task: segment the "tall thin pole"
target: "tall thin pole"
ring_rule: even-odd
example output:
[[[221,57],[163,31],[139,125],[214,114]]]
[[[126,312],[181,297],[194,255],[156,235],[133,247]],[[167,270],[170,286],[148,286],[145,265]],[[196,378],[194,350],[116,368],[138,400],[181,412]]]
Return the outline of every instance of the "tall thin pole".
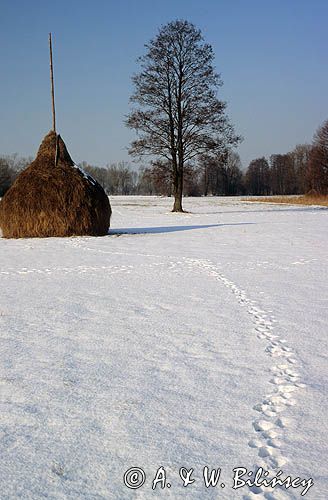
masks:
[[[53,131],[56,132],[56,125],[55,106],[54,87],[53,67],[52,50],[52,42],[51,33],[49,33],[49,40],[50,60],[50,70],[51,88],[52,108],[52,115]]]

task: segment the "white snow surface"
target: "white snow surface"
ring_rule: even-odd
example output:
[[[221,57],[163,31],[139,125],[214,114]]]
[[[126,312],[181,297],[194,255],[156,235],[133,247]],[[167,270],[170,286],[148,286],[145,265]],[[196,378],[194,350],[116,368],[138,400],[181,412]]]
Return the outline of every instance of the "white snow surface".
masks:
[[[328,498],[327,467],[327,356],[328,210],[323,208],[245,202],[242,198],[185,198],[185,214],[171,213],[172,199],[155,197],[113,197],[111,229],[109,236],[10,240],[0,239],[0,499],[149,499],[153,498],[228,499],[276,499],[301,498],[302,488],[232,488],[233,468],[244,466],[250,471],[262,466],[273,476],[278,473],[315,481],[304,498],[319,500]],[[125,471],[132,467],[141,467],[146,473],[146,483],[139,489],[131,490],[122,482]],[[218,486],[205,488],[202,476],[203,466],[222,469]],[[151,489],[157,468],[164,468],[171,487]],[[193,469],[195,483],[183,488],[179,468]]]

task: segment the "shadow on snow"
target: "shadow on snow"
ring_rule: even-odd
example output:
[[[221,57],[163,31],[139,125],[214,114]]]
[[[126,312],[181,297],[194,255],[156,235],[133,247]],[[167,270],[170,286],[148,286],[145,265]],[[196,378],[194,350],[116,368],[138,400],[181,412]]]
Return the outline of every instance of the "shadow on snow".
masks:
[[[134,234],[154,234],[184,231],[199,229],[204,229],[208,228],[230,226],[249,225],[255,223],[249,222],[240,222],[242,223],[212,224],[205,225],[173,226],[163,226],[153,227],[131,228],[126,228],[110,229],[108,234],[111,235]]]

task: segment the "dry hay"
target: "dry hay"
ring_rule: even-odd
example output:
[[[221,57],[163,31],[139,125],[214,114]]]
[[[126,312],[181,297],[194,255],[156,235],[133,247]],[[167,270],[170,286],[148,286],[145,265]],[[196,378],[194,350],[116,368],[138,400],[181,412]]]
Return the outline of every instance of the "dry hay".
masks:
[[[314,190],[304,195],[289,195],[262,197],[247,198],[246,201],[250,202],[263,203],[288,204],[299,205],[307,205],[328,206],[328,195],[323,195],[317,194]]]
[[[76,167],[67,150],[65,144],[59,135],[52,131],[45,136],[41,144],[36,158],[17,178],[12,186],[6,193],[0,203],[0,225],[4,238],[39,237],[58,237],[78,235],[107,235],[110,223],[111,209],[108,198],[100,184],[91,177]]]

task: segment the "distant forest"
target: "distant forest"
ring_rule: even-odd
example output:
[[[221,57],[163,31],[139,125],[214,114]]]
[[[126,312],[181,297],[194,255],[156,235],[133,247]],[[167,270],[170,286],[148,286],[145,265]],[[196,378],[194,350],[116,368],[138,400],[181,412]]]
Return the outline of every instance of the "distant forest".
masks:
[[[320,194],[328,194],[328,119],[316,132],[312,145],[307,144],[297,145],[293,151],[285,154],[273,154],[268,159],[264,157],[258,158],[251,161],[246,171],[242,171],[239,155],[233,151],[229,151],[216,159],[203,156],[196,162],[186,165],[184,173],[184,185],[183,192],[185,196],[204,196],[265,195],[283,195],[304,194],[311,191]],[[141,167],[137,170],[131,168],[127,162],[121,162],[101,167],[82,162],[79,166],[94,177],[101,184],[108,195],[157,195],[172,196],[171,170],[166,162],[156,161],[149,166]],[[31,162],[31,158],[21,158],[15,154],[10,156],[0,156],[0,196],[4,195],[14,181],[19,172]]]

